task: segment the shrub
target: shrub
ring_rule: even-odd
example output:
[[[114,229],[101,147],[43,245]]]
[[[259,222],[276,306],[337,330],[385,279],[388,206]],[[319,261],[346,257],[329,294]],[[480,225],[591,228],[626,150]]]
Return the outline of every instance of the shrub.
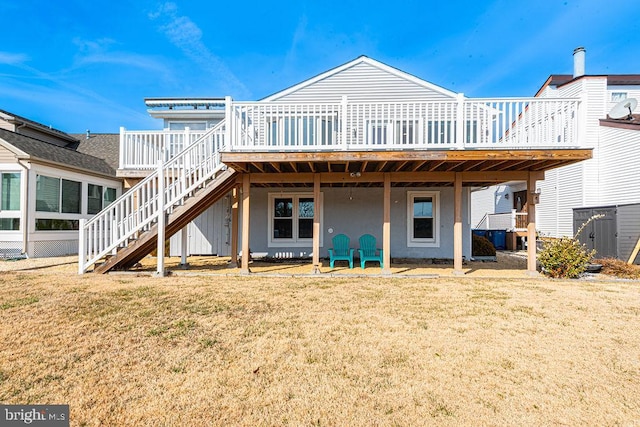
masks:
[[[544,247],[539,253],[538,260],[542,268],[543,273],[554,278],[576,278],[585,271],[589,260],[594,256],[595,251],[588,251],[585,246],[579,243],[576,239],[568,237],[563,237],[558,239],[546,241]]]
[[[496,250],[494,246],[487,238],[473,234],[472,237],[472,256],[496,256]]]

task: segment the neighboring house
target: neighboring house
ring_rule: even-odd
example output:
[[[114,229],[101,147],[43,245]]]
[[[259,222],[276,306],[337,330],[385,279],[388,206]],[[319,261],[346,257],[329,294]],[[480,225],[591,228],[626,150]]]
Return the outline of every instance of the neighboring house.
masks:
[[[640,182],[637,171],[640,160],[640,123],[639,116],[632,114],[616,119],[608,117],[611,110],[624,99],[640,98],[640,75],[584,75],[584,49],[576,49],[574,56],[574,75],[550,75],[536,95],[540,99],[581,99],[579,137],[582,147],[593,149],[593,159],[547,171],[544,179],[537,184],[536,191],[539,195],[536,225],[541,234],[553,237],[572,236],[575,231],[574,209],[640,203]],[[472,226],[480,228],[518,228],[515,223],[516,211],[526,213],[528,200],[525,182],[512,182],[472,192]],[[619,256],[628,255],[639,237],[635,235],[620,251]],[[616,256],[602,246],[599,256]],[[609,233],[615,239],[615,230]]]
[[[117,164],[118,135],[73,136],[0,109],[0,257],[26,256],[31,257],[41,257],[77,254],[79,220],[89,218],[104,208],[122,193],[121,180],[114,175]],[[110,164],[99,156],[101,151],[110,157],[109,151],[115,151],[115,161]],[[105,144],[99,143],[93,150],[89,145],[98,139]]]
[[[80,226],[80,274],[93,268],[97,272],[131,267],[153,250],[158,250],[158,274],[164,274],[164,241],[172,236],[171,251],[185,256],[196,253],[228,253],[235,263],[241,255],[240,271],[249,272],[249,256],[309,257],[317,273],[321,257],[326,257],[334,236],[346,233],[355,249],[362,234],[373,234],[383,252],[383,272],[388,273],[391,257],[427,259],[453,258],[455,271],[462,272],[462,260],[471,258],[470,189],[513,181],[526,181],[529,189],[535,189],[548,169],[579,162],[592,156],[575,130],[580,126],[580,99],[470,99],[364,56],[258,101],[249,102],[226,99],[146,99],[151,114],[164,120],[163,131],[132,131],[121,129],[119,175],[131,189],[101,213]],[[535,247],[530,249],[528,269],[535,272]],[[528,217],[528,231],[535,234],[535,214]],[[194,236],[194,219],[201,234]],[[525,123],[528,131],[514,131]]]

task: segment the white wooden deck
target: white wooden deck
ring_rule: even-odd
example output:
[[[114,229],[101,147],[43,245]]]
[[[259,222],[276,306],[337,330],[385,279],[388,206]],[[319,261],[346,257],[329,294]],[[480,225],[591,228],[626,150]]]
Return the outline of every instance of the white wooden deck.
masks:
[[[345,96],[340,103],[239,102],[226,98],[224,126],[218,132],[217,145],[229,151],[283,152],[288,151],[333,151],[483,149],[580,148],[582,144],[578,132],[581,113],[579,99],[508,98],[490,99],[469,99],[461,97],[447,101],[409,102],[351,102]],[[159,160],[165,162],[204,135],[204,131],[130,131],[122,128],[120,142],[120,170],[147,170],[156,168]]]

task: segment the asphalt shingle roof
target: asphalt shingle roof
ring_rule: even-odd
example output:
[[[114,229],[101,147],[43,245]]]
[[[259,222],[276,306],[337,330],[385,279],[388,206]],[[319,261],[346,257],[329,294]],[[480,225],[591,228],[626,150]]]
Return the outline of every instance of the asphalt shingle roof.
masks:
[[[92,132],[87,140],[86,134],[71,134],[73,137],[78,139],[78,143],[72,143],[66,146],[79,152],[93,156],[104,160],[109,166],[115,170],[119,167],[119,134],[93,134]]]
[[[115,169],[106,161],[100,158],[71,149],[62,147],[33,138],[3,129],[0,129],[0,138],[18,149],[26,153],[30,156],[41,160],[53,162],[65,165],[72,168],[78,168],[93,171],[104,175],[115,176]]]

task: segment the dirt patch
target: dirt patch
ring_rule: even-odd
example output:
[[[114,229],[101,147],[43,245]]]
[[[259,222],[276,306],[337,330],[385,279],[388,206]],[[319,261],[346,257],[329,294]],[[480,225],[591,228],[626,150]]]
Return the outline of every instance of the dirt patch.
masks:
[[[484,262],[466,261],[462,267],[467,277],[522,278],[526,277],[526,252],[497,252],[497,262]],[[165,269],[178,275],[240,275],[240,268],[230,265],[230,257],[200,256],[188,257],[188,264],[186,268],[181,266],[179,257],[165,257]],[[393,259],[391,267],[392,275],[401,276],[454,277],[453,260],[437,259],[399,259]],[[0,271],[42,271],[69,274],[77,274],[77,256],[64,257],[27,259],[11,261],[0,261]],[[250,263],[250,269],[253,273],[269,275],[304,275],[311,274],[313,270],[311,260],[265,260],[256,259]],[[328,260],[323,260],[320,270],[323,275],[362,275],[373,276],[382,274],[380,267],[374,263],[368,263],[365,269],[361,269],[358,263],[350,270],[346,262],[337,262],[334,269],[330,269]],[[157,259],[149,256],[142,259],[140,268],[128,270],[134,274],[149,274],[155,272]]]

